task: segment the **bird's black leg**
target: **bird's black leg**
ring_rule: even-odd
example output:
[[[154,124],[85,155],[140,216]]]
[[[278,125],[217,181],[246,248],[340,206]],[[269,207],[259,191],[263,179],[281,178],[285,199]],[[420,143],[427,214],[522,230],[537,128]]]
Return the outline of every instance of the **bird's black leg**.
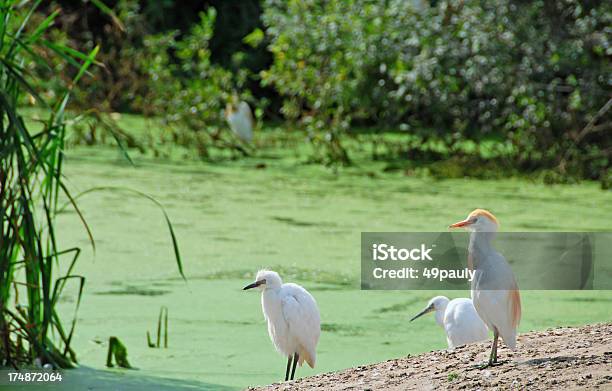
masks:
[[[497,363],[497,351],[498,339],[499,335],[497,330],[498,329],[494,328],[494,337],[493,344],[491,349],[491,353],[488,365],[492,366]]]
[[[494,337],[495,341],[494,346],[493,363],[495,364],[498,362],[497,359],[497,351],[498,345],[499,333],[496,332]]]
[[[492,343],[490,355],[488,362],[485,363],[477,366],[477,368],[481,369],[485,369],[489,367],[493,366],[497,364],[497,349],[499,334],[496,328],[493,328],[494,334],[493,345]]]
[[[285,381],[289,380],[289,373],[291,366],[292,361],[292,357],[291,354],[288,358],[288,361],[286,369]]]
[[[296,369],[296,365],[299,360],[299,356],[298,353],[296,353],[294,354],[294,358],[293,365],[291,375],[291,380],[295,379],[294,378],[295,371]]]

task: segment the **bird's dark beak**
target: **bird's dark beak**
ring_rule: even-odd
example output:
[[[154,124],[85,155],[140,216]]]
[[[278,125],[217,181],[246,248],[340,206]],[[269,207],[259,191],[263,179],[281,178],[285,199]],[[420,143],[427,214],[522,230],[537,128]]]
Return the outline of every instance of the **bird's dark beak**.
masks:
[[[459,228],[467,226],[473,224],[474,220],[473,222],[471,219],[465,219],[467,220],[460,221],[450,225],[449,228]]]
[[[243,288],[243,290],[247,290],[250,289],[255,288],[265,283],[266,282],[265,279],[263,279],[258,281],[257,281],[248,285]]]
[[[419,313],[413,317],[410,321],[411,322],[416,319],[434,310],[433,305],[431,305],[427,307]]]

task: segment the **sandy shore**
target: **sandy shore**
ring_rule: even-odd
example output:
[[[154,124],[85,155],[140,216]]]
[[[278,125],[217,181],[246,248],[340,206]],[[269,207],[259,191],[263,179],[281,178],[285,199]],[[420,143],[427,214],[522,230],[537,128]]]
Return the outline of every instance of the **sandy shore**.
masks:
[[[519,336],[518,349],[513,353],[502,344],[498,352],[501,365],[481,370],[476,365],[484,362],[488,356],[490,343],[483,343],[458,348],[453,351],[434,351],[416,356],[402,358],[301,379],[291,382],[274,384],[261,388],[250,388],[250,390],[421,390],[449,389],[454,390],[497,389],[562,390],[612,389],[612,323],[574,327],[565,327],[523,334]]]

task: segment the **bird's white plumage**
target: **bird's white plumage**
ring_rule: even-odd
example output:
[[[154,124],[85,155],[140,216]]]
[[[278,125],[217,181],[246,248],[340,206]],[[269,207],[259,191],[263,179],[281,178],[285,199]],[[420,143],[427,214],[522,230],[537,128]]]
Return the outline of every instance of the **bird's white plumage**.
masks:
[[[447,341],[449,348],[452,348],[468,344],[485,340],[488,338],[488,331],[487,327],[476,311],[472,301],[467,298],[458,298],[450,301],[447,306],[444,315],[444,326],[447,336]]]
[[[491,331],[498,332],[506,345],[512,349],[516,348],[517,329],[521,314],[521,307],[519,291],[511,268],[503,256],[494,249],[491,242],[498,228],[497,220],[489,212],[481,210],[474,210],[464,222],[457,223],[453,226],[465,226],[470,231],[469,258],[469,263],[474,269],[474,276],[471,287],[471,295],[474,306],[478,314]]]
[[[488,338],[488,330],[485,324],[478,315],[471,300],[467,298],[459,298],[451,300],[444,296],[438,296],[431,299],[425,309],[420,314],[413,318],[413,320],[425,313],[435,311],[435,317],[436,323],[442,327],[446,332],[448,348],[452,348],[484,340]]]
[[[247,142],[251,142],[253,138],[253,122],[254,124],[252,113],[250,107],[247,102],[242,101],[238,103],[238,110],[235,110],[233,105],[228,105],[225,115],[228,123],[233,132],[242,140]]]
[[[320,315],[314,298],[303,288],[298,285],[289,283],[282,286],[281,293],[283,296],[282,303],[282,307],[284,318],[288,325],[289,335],[288,344],[284,350],[285,352],[292,351],[297,352],[300,358],[299,365],[301,365],[305,359],[311,367],[314,367],[316,359],[316,348],[320,335]]]
[[[509,295],[508,291],[502,290],[478,290],[477,288],[472,290],[472,294],[474,305],[478,313],[490,329],[496,328],[505,344],[512,349],[516,348],[517,331],[510,318],[509,311],[501,309],[510,308]]]
[[[513,297],[512,292],[517,289],[513,274],[509,265],[501,254],[494,250],[490,243],[491,235],[481,232],[472,232],[470,251],[475,264],[475,271],[472,283],[471,294],[474,305],[479,315],[491,330],[496,329],[506,345],[512,349],[516,348],[517,324],[513,317],[512,306]]]
[[[313,368],[316,360],[316,348],[320,335],[320,314],[315,300],[311,294],[302,287],[296,284],[290,283],[283,284],[277,273],[270,271],[260,271],[257,275],[257,280],[265,279],[267,284],[261,285],[262,292],[261,301],[263,313],[268,325],[268,331],[275,348],[286,357],[290,357],[296,352],[299,356],[300,367],[305,361]]]

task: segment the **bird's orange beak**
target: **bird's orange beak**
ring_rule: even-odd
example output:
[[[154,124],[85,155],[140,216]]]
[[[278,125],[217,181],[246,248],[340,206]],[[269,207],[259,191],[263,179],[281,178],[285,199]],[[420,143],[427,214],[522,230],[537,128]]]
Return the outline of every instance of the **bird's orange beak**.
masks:
[[[467,226],[473,224],[473,223],[474,222],[469,219],[465,219],[467,220],[460,221],[450,225],[449,228],[459,228]]]

